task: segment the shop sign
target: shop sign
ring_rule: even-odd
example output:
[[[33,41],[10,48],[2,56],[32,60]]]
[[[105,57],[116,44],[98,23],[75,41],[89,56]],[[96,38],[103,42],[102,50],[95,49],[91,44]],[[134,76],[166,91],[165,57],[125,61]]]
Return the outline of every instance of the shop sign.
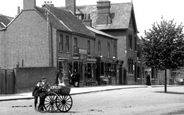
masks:
[[[87,50],[83,49],[79,49],[79,54],[87,54]]]

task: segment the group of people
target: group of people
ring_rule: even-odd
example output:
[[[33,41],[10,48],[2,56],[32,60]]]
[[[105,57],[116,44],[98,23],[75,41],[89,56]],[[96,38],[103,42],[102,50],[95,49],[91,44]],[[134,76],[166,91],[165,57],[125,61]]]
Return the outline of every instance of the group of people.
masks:
[[[47,81],[45,77],[43,77],[45,76],[41,77],[41,80],[37,82],[36,86],[33,91],[32,94],[34,97],[34,104],[35,110],[37,110],[41,112],[44,111],[44,101],[46,97],[47,93],[50,89],[50,85]],[[70,85],[74,85],[75,87],[79,87],[80,77],[80,76],[75,70],[74,73],[69,75],[71,76],[67,78],[69,78],[69,83]],[[63,72],[62,74],[62,70],[61,70],[57,73],[55,85],[60,86],[65,86]],[[38,99],[40,99],[40,101],[38,106],[37,108]]]

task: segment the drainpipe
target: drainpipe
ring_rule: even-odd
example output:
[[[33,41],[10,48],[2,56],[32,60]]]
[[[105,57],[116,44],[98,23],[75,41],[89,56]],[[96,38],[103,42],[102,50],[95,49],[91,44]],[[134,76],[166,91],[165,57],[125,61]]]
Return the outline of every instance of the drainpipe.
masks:
[[[49,47],[49,66],[52,67],[53,65],[53,45],[52,32],[52,25],[50,24],[49,17],[49,13],[47,9],[47,17],[46,15],[47,21],[47,35],[48,33],[47,37],[48,35]]]

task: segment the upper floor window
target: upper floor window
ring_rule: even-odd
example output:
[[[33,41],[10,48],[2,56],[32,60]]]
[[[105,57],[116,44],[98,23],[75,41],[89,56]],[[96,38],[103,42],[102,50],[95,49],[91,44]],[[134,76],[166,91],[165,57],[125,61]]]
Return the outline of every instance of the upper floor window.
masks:
[[[65,45],[66,49],[66,52],[69,52],[69,36],[66,36],[66,47]]]
[[[134,48],[136,51],[137,47],[137,37],[135,37],[134,44]]]
[[[109,54],[107,54],[109,58],[110,56],[110,43],[108,41],[107,46],[107,53]]]
[[[98,41],[98,54],[101,55],[101,41]]]
[[[63,50],[63,35],[61,34],[59,38],[59,52],[62,52]]]
[[[114,50],[113,50],[115,58],[116,56],[117,49],[116,42],[115,40],[113,46],[114,44]]]
[[[130,35],[128,36],[129,40],[129,48],[132,49],[132,35]]]
[[[90,40],[88,40],[87,43],[87,54],[90,55],[91,54],[90,49]]]
[[[77,53],[78,43],[78,39],[76,38],[74,38],[74,53]]]

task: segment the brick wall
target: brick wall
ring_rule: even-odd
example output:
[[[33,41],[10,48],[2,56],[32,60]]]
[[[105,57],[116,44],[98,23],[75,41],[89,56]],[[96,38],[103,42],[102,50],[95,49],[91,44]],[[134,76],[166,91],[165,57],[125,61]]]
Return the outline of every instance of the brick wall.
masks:
[[[36,67],[32,68],[18,68],[15,70],[16,82],[16,87],[17,93],[22,92],[32,91],[37,83],[41,78],[43,76],[45,76],[50,85],[54,85],[56,78],[57,73],[56,68],[52,67],[41,67],[37,68]]]

